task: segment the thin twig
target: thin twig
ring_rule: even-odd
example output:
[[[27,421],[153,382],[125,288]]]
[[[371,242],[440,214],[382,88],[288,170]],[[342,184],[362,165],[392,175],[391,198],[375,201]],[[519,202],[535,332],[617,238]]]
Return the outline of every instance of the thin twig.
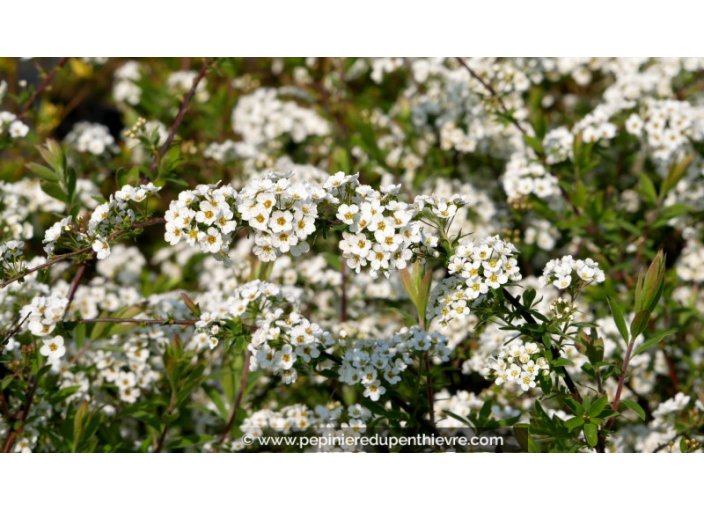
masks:
[[[169,426],[168,421],[164,426],[163,430],[160,436],[156,451],[156,453],[161,453],[162,451]],[[169,406],[166,413],[167,417],[172,413],[175,407],[176,400],[176,396],[173,390],[172,390],[170,402]]]
[[[501,98],[497,93],[490,83],[486,81],[469,66],[462,57],[455,57],[461,66],[465,68],[473,78],[480,82],[487,90],[492,97],[495,98],[501,110],[512,124],[525,136],[530,136],[528,133],[514,117]]]
[[[10,279],[0,283],[0,289],[1,289],[14,282],[21,279],[34,272],[49,268],[57,263],[71,258],[78,255],[90,252],[92,250],[92,246],[87,246],[87,247],[68,253],[56,257],[43,264],[27,269],[18,275]],[[126,228],[112,234],[106,239],[110,240],[115,239],[121,235],[140,228],[156,224],[162,224],[166,222],[165,218],[153,218],[142,222],[135,223]]]
[[[625,381],[626,375],[631,358],[631,354],[635,343],[635,338],[632,338],[628,344],[624,358],[614,400],[611,407],[614,411],[618,411],[618,406]],[[615,417],[611,417],[605,425],[605,429],[609,430],[612,426],[615,420]]]
[[[27,421],[38,383],[38,379],[32,377],[27,393],[27,401],[25,406],[21,413],[18,427],[14,430],[9,432],[3,445],[2,452],[6,454],[10,452],[17,438],[22,432]]]
[[[71,284],[69,291],[67,295],[67,302],[66,306],[64,310],[63,317],[65,318],[66,315],[74,298],[76,292],[80,284],[82,278],[86,270],[86,264],[82,264],[77,271]]]
[[[182,121],[186,111],[195,92],[198,85],[205,75],[212,62],[210,59],[206,60],[197,76],[194,78],[192,86],[183,99],[181,105],[173,123],[170,128],[166,139],[160,148],[157,156],[152,161],[149,168],[149,173],[153,175],[159,163],[169,148],[175,136],[176,132]]]
[[[18,115],[19,120],[24,117],[32,106],[47,87],[59,69],[65,65],[70,57],[62,57],[57,64],[46,76],[40,85],[29,99],[23,106]]]
[[[5,335],[5,336],[0,344],[0,347],[6,343],[20,330],[23,325],[27,320],[32,313],[28,313],[18,324],[17,321],[21,315],[18,314],[17,318],[13,324],[8,330]]]

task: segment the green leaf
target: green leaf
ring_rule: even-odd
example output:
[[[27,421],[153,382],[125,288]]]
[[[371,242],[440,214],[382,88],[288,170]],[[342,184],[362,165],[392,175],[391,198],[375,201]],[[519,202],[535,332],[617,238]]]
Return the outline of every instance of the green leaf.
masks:
[[[654,185],[652,181],[645,173],[640,173],[640,191],[642,195],[648,203],[653,204],[657,201],[657,193]]]
[[[524,139],[527,145],[528,145],[538,154],[542,154],[543,152],[543,147],[541,141],[533,137],[526,135],[524,135]]]
[[[74,200],[77,180],[77,174],[75,169],[69,167],[68,173],[68,177],[66,185],[67,197],[67,203],[70,207]]]
[[[558,367],[575,365],[573,361],[566,358],[561,357],[559,358],[554,360],[549,363],[554,367]]]
[[[579,417],[573,417],[565,422],[564,424],[569,430],[573,430],[573,429],[581,426],[585,423],[583,418]]]
[[[0,382],[0,390],[5,390],[9,385],[11,383],[15,376],[11,375],[6,377]]]
[[[192,435],[190,436],[184,437],[168,443],[167,449],[178,449],[198,445],[212,441],[215,437],[208,435]]]
[[[428,271],[421,277],[423,269],[417,260],[414,264],[401,270],[400,275],[402,284],[407,294],[415,306],[419,319],[420,326],[425,326],[425,319],[432,280],[432,272]]]
[[[342,267],[342,262],[341,258],[338,254],[330,253],[323,253],[323,257],[332,268],[337,271],[341,271]]]
[[[660,250],[651,264],[645,276],[642,292],[643,294],[641,305],[643,310],[649,310],[651,313],[655,308],[661,296],[664,285],[665,269],[665,258],[662,250]]]
[[[597,425],[590,423],[584,423],[584,433],[587,443],[592,447],[596,447],[598,440],[598,432]]]
[[[628,329],[622,311],[616,302],[609,297],[606,297],[613,316],[615,322],[620,334],[627,344],[629,342],[629,338]]]
[[[42,190],[48,195],[60,201],[65,203],[67,199],[66,195],[62,188],[56,183],[52,182],[42,182],[41,185]]]
[[[671,329],[660,333],[654,336],[645,342],[636,349],[633,356],[637,355],[645,351],[654,346],[666,337],[675,334],[677,331],[677,329]]]
[[[403,319],[404,325],[409,328],[417,324],[417,320],[413,316],[407,312],[398,308],[390,307],[383,309],[392,313],[396,313],[400,315]]]
[[[445,414],[454,418],[463,423],[469,427],[473,427],[473,425],[467,418],[460,416],[455,413],[446,410],[442,410],[443,414]]]
[[[634,339],[644,331],[647,326],[650,314],[650,310],[642,310],[636,314],[631,324],[630,330],[631,334]]]
[[[628,408],[634,411],[642,420],[646,420],[646,414],[643,408],[636,402],[632,400],[626,399],[622,399],[619,404],[619,408],[624,407]]]
[[[695,153],[693,152],[686,157],[681,161],[671,166],[668,173],[661,186],[660,193],[660,198],[664,198],[669,191],[673,189],[686,172],[688,167],[695,157]]]
[[[76,327],[74,331],[75,336],[75,340],[77,349],[81,349],[84,343],[86,334],[86,328],[85,323],[80,322]]]
[[[592,403],[591,405],[587,410],[587,414],[591,417],[596,417],[605,409],[608,404],[608,396],[604,395]]]
[[[33,163],[28,163],[27,166],[29,169],[40,177],[46,180],[51,182],[58,183],[59,181],[58,177],[55,172],[45,166]]]
[[[528,288],[524,291],[523,296],[523,304],[526,308],[530,308],[530,307],[534,300],[536,296],[536,290],[533,288]]]

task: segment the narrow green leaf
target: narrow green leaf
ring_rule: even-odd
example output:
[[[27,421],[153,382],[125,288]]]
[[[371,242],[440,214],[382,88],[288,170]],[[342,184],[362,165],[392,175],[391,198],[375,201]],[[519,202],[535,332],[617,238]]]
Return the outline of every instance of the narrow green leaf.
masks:
[[[28,163],[27,166],[29,169],[40,177],[48,181],[56,183],[58,182],[58,177],[54,171],[45,166],[34,163]]]
[[[624,399],[620,401],[619,407],[625,407],[630,409],[634,411],[641,419],[641,420],[645,420],[646,414],[643,408],[636,402],[628,399]]]
[[[583,418],[579,417],[574,417],[570,419],[569,419],[564,423],[566,427],[570,430],[574,430],[573,429],[581,426],[585,423]]]
[[[668,173],[661,186],[660,193],[660,197],[661,199],[665,197],[669,191],[673,189],[686,172],[688,167],[695,157],[695,153],[693,152],[681,161],[671,166]]]
[[[587,414],[591,417],[597,417],[604,409],[608,404],[608,396],[604,395],[592,403],[590,407],[587,410]]]
[[[76,344],[77,349],[81,349],[84,343],[86,334],[86,327],[85,323],[79,323],[76,327],[74,331]]]
[[[616,302],[609,297],[607,297],[608,303],[612,313],[615,322],[619,332],[626,343],[628,343],[630,338],[629,337],[628,329],[622,311]]]
[[[61,187],[57,183],[51,182],[41,182],[41,189],[48,195],[60,201],[65,203],[67,198],[65,193]]]
[[[675,334],[677,331],[677,329],[671,329],[664,332],[657,334],[645,342],[636,349],[633,356],[637,355],[645,351],[654,346],[661,341],[666,337]]]
[[[634,339],[644,331],[647,326],[650,314],[650,310],[643,310],[638,312],[632,322],[630,328],[631,334]]]
[[[584,423],[584,433],[587,443],[592,447],[596,447],[598,440],[598,432],[597,425],[590,423]]]
[[[566,358],[561,357],[549,363],[555,367],[569,366],[574,365],[573,361]]]
[[[653,181],[644,173],[640,173],[640,191],[642,195],[648,203],[654,204],[657,200],[657,193]]]

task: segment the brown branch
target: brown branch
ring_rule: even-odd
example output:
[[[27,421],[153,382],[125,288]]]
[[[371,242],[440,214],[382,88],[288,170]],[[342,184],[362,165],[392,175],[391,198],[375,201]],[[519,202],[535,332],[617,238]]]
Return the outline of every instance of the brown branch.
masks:
[[[633,337],[628,344],[627,349],[625,354],[614,400],[611,407],[614,411],[618,411],[618,406],[623,388],[625,383],[625,378],[631,358],[631,354],[636,340]],[[609,430],[612,426],[615,420],[615,417],[611,417],[605,425],[605,429]]]
[[[21,413],[19,421],[19,426],[14,430],[10,430],[3,445],[2,453],[9,453],[11,450],[17,438],[22,432],[27,421],[35,393],[37,388],[38,382],[37,378],[32,378],[27,393],[27,401],[25,406]]]
[[[46,263],[27,269],[18,275],[10,279],[0,283],[0,289],[1,289],[14,282],[21,279],[34,272],[49,268],[57,263],[71,258],[78,255],[90,252],[92,250],[92,246],[87,246],[87,247],[55,257]],[[156,224],[162,224],[166,222],[165,218],[153,218],[139,223],[135,223],[126,228],[112,234],[106,239],[111,240],[131,231],[147,226],[150,226]]]
[[[4,337],[0,343],[0,346],[4,345],[7,342],[20,330],[22,326],[27,320],[32,313],[28,313],[21,321],[17,322],[19,319],[20,315],[19,313],[17,317],[11,326],[7,331]]]
[[[65,317],[67,313],[74,298],[76,292],[80,284],[82,278],[86,270],[86,264],[82,264],[77,271],[71,284],[69,291],[67,295],[67,303],[62,317]]]
[[[156,453],[161,453],[163,448],[167,432],[168,432],[169,424],[167,421],[164,426],[163,430],[160,436],[156,451]],[[167,418],[173,411],[175,406],[176,401],[176,397],[175,393],[172,388],[171,398],[169,406],[166,414]]]
[[[218,448],[222,446],[222,445],[229,435],[236,419],[236,415],[241,403],[244,393],[248,378],[251,352],[246,348],[245,353],[243,372],[238,393],[228,422],[218,442]]]
[[[501,98],[497,93],[490,83],[486,81],[467,64],[462,57],[455,57],[461,66],[465,68],[469,73],[470,75],[484,86],[492,97],[496,100],[500,108],[514,126],[525,136],[530,136],[527,132],[514,117]]]
[[[62,57],[57,64],[46,76],[43,81],[28,100],[23,106],[18,115],[18,118],[21,119],[25,116],[31,107],[47,87],[59,69],[65,65],[70,57]]]
[[[152,161],[149,168],[149,173],[153,175],[159,163],[169,148],[175,136],[176,132],[182,121],[186,111],[195,92],[198,85],[205,75],[212,62],[209,58],[208,60],[206,60],[197,76],[194,78],[192,86],[183,99],[181,105],[173,123],[170,128],[166,139],[159,150],[158,154]]]

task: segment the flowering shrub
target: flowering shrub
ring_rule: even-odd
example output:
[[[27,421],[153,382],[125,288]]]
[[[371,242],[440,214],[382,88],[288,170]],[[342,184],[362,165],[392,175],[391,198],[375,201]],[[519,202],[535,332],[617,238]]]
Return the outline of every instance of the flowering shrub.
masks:
[[[306,438],[356,437],[364,433],[484,434],[489,429],[510,428],[523,451],[701,451],[704,422],[703,272],[704,154],[703,59],[528,58],[142,59],[0,60],[0,443],[2,451],[292,451],[296,446],[254,444],[250,439],[276,435]],[[77,86],[96,91],[73,100]],[[326,451],[359,451],[343,443]]]

